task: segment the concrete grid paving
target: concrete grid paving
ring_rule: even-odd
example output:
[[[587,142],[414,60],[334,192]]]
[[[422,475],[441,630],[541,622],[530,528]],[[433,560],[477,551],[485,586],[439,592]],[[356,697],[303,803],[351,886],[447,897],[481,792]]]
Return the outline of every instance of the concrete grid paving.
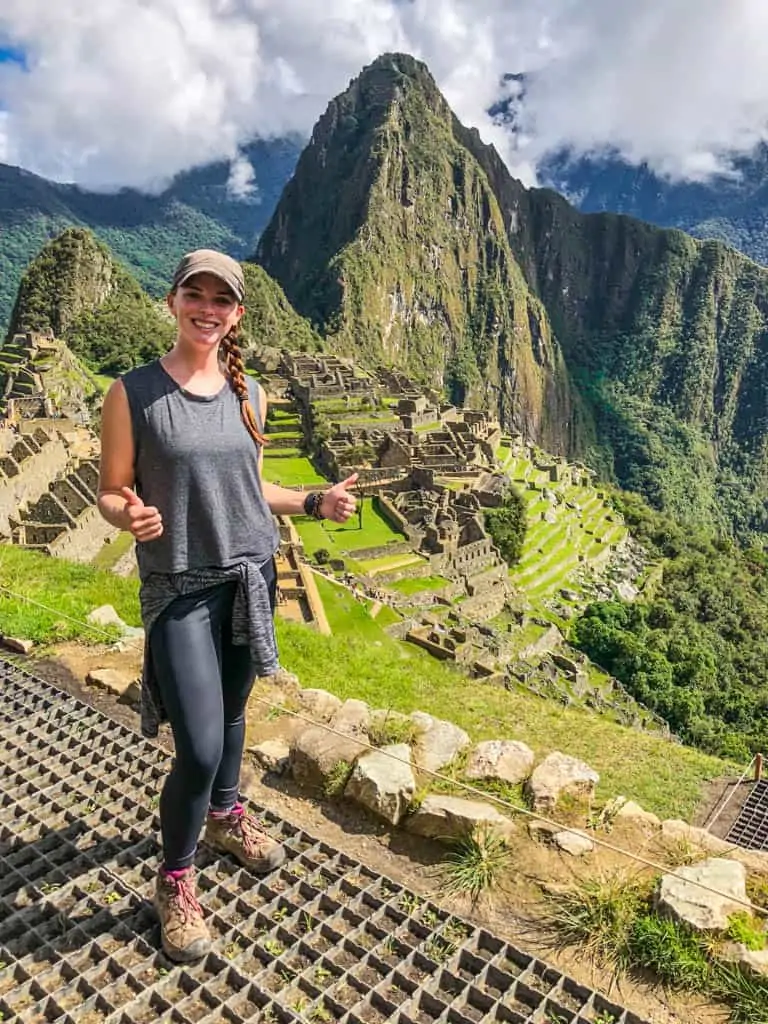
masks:
[[[260,879],[201,845],[198,861],[200,898],[214,939],[211,953],[195,965],[175,966],[159,951],[159,930],[150,902],[158,860],[156,797],[171,760],[166,752],[83,703],[17,667],[0,660],[0,1020],[5,1024],[154,1024],[157,1020],[176,1024],[325,1022],[329,1024],[458,1024],[644,1024],[648,1023],[482,928],[463,920],[264,810],[250,807],[287,847],[288,858],[282,870]]]

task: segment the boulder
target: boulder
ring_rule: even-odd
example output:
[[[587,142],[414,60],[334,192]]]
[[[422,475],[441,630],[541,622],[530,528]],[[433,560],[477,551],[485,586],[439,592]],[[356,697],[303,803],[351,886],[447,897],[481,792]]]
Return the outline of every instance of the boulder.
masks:
[[[2,636],[0,643],[5,649],[13,652],[28,655],[34,647],[34,641],[28,639],[6,636]]]
[[[565,794],[583,798],[590,798],[594,795],[595,787],[599,780],[599,774],[582,761],[568,755],[555,751],[546,757],[544,761],[534,769],[527,786],[534,810],[544,813],[553,811],[560,797]]]
[[[438,771],[453,761],[459,753],[470,745],[470,739],[466,732],[450,722],[435,718],[425,713],[416,711],[411,714],[411,719],[420,731],[414,750],[414,758],[418,766],[429,771]]]
[[[92,610],[87,616],[87,621],[93,625],[103,627],[113,626],[118,629],[122,637],[143,641],[145,634],[143,628],[129,626],[121,618],[112,605],[107,604]]]
[[[568,830],[555,833],[552,837],[552,842],[560,849],[564,852],[576,857],[583,856],[592,852],[595,848],[595,844],[589,837],[582,833]]]
[[[320,727],[310,727],[299,734],[293,741],[290,748],[290,765],[293,776],[299,784],[322,788],[326,780],[339,762],[345,762],[351,766],[366,748],[350,737],[341,737]]]
[[[473,780],[498,779],[514,785],[524,781],[530,774],[535,760],[533,751],[524,743],[510,740],[492,740],[478,743],[471,752],[465,773],[465,778]]]
[[[351,736],[365,737],[370,723],[370,708],[364,701],[353,699],[347,699],[333,715],[329,723],[332,728]]]
[[[622,820],[634,823],[654,829],[658,829],[661,824],[660,819],[655,815],[647,811],[634,801],[628,800],[623,796],[618,796],[606,802],[600,814],[600,820],[602,824],[609,823],[615,820]]]
[[[742,864],[721,858],[712,858],[697,864],[678,867],[675,874],[662,875],[656,904],[661,913],[690,926],[696,931],[704,932],[725,930],[728,926],[730,914],[745,910],[744,902],[748,902],[746,890],[746,870]],[[703,888],[695,883],[701,883],[708,888]]]
[[[751,973],[761,978],[768,978],[768,949],[758,950],[751,950],[742,943],[728,943],[721,949],[721,954],[727,961],[737,963],[740,969],[746,973]]]
[[[277,774],[283,774],[289,766],[290,752],[290,745],[282,739],[268,739],[249,747],[249,752],[260,766],[267,771]]]
[[[297,696],[300,712],[316,721],[328,723],[342,706],[342,700],[322,689],[307,688],[300,690]]]
[[[508,837],[514,830],[514,824],[491,805],[484,802],[455,797],[438,795],[428,795],[419,808],[407,821],[408,830],[418,835],[450,842],[468,836],[479,826],[487,825],[498,831],[501,836]]]
[[[411,748],[404,744],[398,744],[365,753],[360,756],[346,785],[345,796],[363,805],[393,825],[397,825],[407,810],[416,790],[416,781],[410,764]]]
[[[122,697],[135,681],[135,676],[112,668],[95,668],[90,670],[86,676],[86,684]]]

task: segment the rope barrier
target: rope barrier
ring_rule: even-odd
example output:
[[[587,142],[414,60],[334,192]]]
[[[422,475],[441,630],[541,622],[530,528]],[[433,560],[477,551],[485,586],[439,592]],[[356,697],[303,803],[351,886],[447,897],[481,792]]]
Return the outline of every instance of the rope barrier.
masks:
[[[438,771],[419,767],[419,772],[441,782],[446,783],[486,802],[490,802],[504,808],[508,812],[541,822],[554,830],[584,837],[585,831],[557,822],[543,814],[512,802],[464,781],[458,780]],[[674,876],[681,881],[740,906],[754,913],[768,917],[768,910],[728,893],[716,889],[703,882],[687,878],[674,869],[613,844],[601,837],[590,835],[590,840],[597,846],[619,855],[662,874]],[[281,714],[287,714],[315,728],[319,728],[348,742],[351,740],[364,749],[382,754],[394,761],[412,768],[412,762],[388,750],[377,747],[365,740],[333,728],[330,724],[309,718],[294,710],[252,694],[250,700]],[[16,600],[21,600],[81,626],[114,641],[114,636],[100,627],[73,617],[24,595],[16,594],[0,583],[0,593],[4,593]],[[129,637],[124,641],[125,645],[139,649],[139,640]],[[749,770],[749,766],[743,775],[742,780]]]

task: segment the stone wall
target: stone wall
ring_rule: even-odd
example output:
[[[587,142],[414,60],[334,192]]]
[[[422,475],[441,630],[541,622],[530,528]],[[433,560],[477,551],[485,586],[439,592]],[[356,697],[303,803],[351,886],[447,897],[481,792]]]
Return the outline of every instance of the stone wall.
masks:
[[[107,542],[113,540],[119,532],[103,519],[95,505],[91,505],[79,516],[74,526],[60,532],[56,539],[48,544],[49,553],[53,556],[77,562],[90,562]]]
[[[14,441],[14,448],[19,455],[23,449],[17,446],[20,440],[26,449],[26,457],[19,461],[12,455],[5,456],[0,470],[0,535],[11,536],[10,518],[15,516],[18,508],[35,502],[47,491],[50,480],[65,470],[68,458],[66,445],[60,437],[53,437],[40,433],[36,444],[37,452],[27,445],[28,438],[21,439],[17,434],[18,441]],[[10,463],[4,460],[11,459]]]

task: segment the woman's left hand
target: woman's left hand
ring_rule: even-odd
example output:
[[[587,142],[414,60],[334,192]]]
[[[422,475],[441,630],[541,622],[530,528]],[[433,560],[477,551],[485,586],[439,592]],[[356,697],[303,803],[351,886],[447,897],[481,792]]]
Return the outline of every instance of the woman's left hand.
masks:
[[[358,479],[358,474],[354,473],[349,478],[336,484],[324,493],[320,507],[320,511],[325,518],[338,523],[344,523],[354,514],[357,504],[357,498],[352,494],[348,493],[347,488],[355,484]]]

